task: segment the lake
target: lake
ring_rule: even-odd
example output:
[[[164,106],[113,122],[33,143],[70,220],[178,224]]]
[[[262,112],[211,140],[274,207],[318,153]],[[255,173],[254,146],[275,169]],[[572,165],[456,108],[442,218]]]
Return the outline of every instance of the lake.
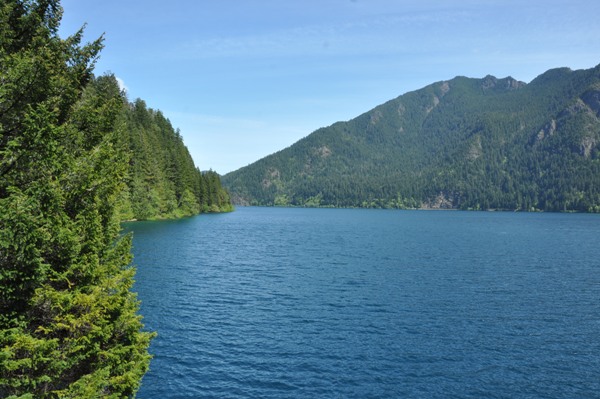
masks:
[[[159,333],[150,348],[154,358],[137,397],[141,398],[584,398],[600,398],[600,215],[568,214],[273,208],[239,208],[234,213],[205,215],[176,221],[129,223],[126,228],[134,231],[134,252],[137,269],[136,285],[146,328]]]

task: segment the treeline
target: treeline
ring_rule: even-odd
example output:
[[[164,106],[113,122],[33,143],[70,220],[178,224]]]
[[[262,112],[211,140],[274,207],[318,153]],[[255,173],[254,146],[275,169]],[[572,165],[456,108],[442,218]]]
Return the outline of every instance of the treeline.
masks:
[[[189,152],[183,141],[179,131],[174,129],[168,119],[159,111],[148,108],[144,100],[138,99],[131,103],[120,89],[116,79],[112,74],[93,78],[86,89],[82,103],[104,101],[114,103],[116,120],[121,130],[121,140],[126,147],[125,158],[129,164],[124,180],[124,189],[116,202],[122,220],[168,219],[194,215],[203,212],[218,212],[231,211],[232,207],[228,192],[221,186],[220,177],[215,171],[201,172],[195,165]],[[98,124],[99,120],[86,120],[85,124]]]
[[[178,130],[174,129],[169,121],[161,112],[148,108],[143,100],[138,99],[132,103],[124,102],[124,124],[129,140],[130,155],[129,170],[126,180],[126,188],[121,199],[121,215],[124,220],[136,220],[174,218],[193,215],[203,212],[216,212],[231,211],[232,207],[228,192],[222,188],[219,175],[213,171],[202,172],[195,166]],[[117,85],[113,76],[98,78],[97,83],[110,79],[112,85]]]
[[[58,34],[62,11],[58,0],[10,0],[0,2],[0,397],[13,399],[54,398],[133,398],[150,363],[148,348],[153,334],[143,330],[137,298],[131,291],[135,270],[131,265],[131,235],[121,235],[120,223],[123,219],[176,217],[206,211],[219,211],[230,207],[227,194],[220,186],[219,176],[213,172],[201,173],[194,165],[178,134],[158,111],[150,110],[139,100],[130,105],[113,76],[94,77],[92,69],[102,47],[102,39],[86,44],[82,43],[82,30],[63,40]]]
[[[340,122],[318,130],[290,147],[223,177],[223,181],[236,203],[260,205],[414,208],[490,209],[599,212],[600,208],[600,66],[588,70],[572,71],[565,68],[547,71],[527,85],[510,78],[500,79],[490,76],[480,79],[460,77],[444,82],[438,82],[416,91],[407,93],[347,122]]]

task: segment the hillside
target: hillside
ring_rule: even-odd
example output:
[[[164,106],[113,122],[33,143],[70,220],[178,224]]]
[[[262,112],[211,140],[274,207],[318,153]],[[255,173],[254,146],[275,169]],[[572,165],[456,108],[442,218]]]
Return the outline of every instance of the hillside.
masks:
[[[201,172],[196,166],[178,130],[174,129],[169,121],[160,111],[149,108],[143,100],[138,99],[130,103],[119,88],[116,78],[111,74],[94,78],[86,88],[81,103],[76,107],[79,124],[82,129],[95,125],[108,125],[108,121],[100,119],[98,113],[87,112],[103,101],[113,107],[108,115],[116,119],[116,127],[119,132],[119,144],[125,148],[121,155],[128,164],[127,172],[123,181],[124,185],[117,202],[121,220],[142,220],[175,218],[194,215],[203,212],[219,212],[232,210],[232,206],[227,192],[222,188],[219,175],[213,171]]]
[[[229,194],[222,188],[219,175],[214,171],[201,172],[196,166],[178,130],[174,129],[169,121],[161,112],[148,108],[143,100],[138,99],[132,103],[125,102],[125,133],[129,138],[130,160],[129,172],[126,181],[127,187],[122,198],[121,211],[123,220],[174,218],[193,215],[203,212],[220,212],[232,210]]]
[[[347,122],[340,122],[318,130],[291,146],[223,177],[222,181],[237,204],[309,206],[421,208],[600,211],[600,65],[592,69],[573,71],[566,68],[549,70],[527,84],[508,77],[503,79],[487,76],[481,79],[458,77],[448,81],[437,82],[389,101]]]

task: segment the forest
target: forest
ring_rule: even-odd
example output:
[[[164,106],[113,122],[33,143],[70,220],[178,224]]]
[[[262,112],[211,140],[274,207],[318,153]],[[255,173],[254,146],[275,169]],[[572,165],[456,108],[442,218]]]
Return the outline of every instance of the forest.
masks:
[[[289,147],[222,177],[235,203],[258,205],[445,209],[600,212],[600,65],[592,69],[573,71],[567,68],[549,70],[527,84],[509,77],[502,80],[489,75],[481,79],[461,77],[435,83],[387,102],[347,122],[339,122],[316,131]]]
[[[132,291],[135,269],[132,265],[131,236],[120,233],[123,220],[175,218],[205,212],[228,211],[232,209],[227,192],[221,187],[219,175],[214,171],[201,172],[194,164],[180,134],[160,112],[147,107],[142,100],[129,101],[113,75],[94,76],[94,66],[103,46],[103,38],[82,44],[83,29],[64,39],[58,36],[62,10],[58,0],[20,1],[0,1],[0,397],[14,399],[51,398],[134,397],[150,361],[148,346],[154,334],[144,330],[136,296]]]
[[[125,179],[125,187],[118,201],[121,220],[139,220],[176,218],[210,212],[225,212],[233,210],[228,192],[221,186],[220,176],[212,170],[202,172],[195,166],[192,158],[183,142],[180,132],[172,127],[171,123],[161,112],[148,108],[144,101],[139,99],[130,104],[124,99],[123,103],[124,133],[129,136],[129,154],[130,158],[128,173]],[[109,81],[113,88],[118,88],[115,76],[104,76],[95,82]]]

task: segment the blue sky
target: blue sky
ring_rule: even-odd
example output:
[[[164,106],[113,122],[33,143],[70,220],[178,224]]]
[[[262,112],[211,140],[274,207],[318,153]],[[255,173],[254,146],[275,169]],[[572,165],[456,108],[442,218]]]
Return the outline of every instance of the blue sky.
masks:
[[[500,78],[508,76],[527,82],[548,69],[565,66],[574,69],[590,68],[600,64],[600,2],[593,0],[530,0],[526,1],[466,0],[294,0],[62,0],[64,14],[60,32],[63,37],[73,33],[86,22],[86,40],[92,40],[105,33],[105,45],[95,73],[113,72],[124,83],[130,100],[141,98],[152,108],[161,110],[181,134],[197,165],[203,170],[211,168],[222,174],[235,170],[290,145],[317,129],[341,120],[349,120],[386,101],[434,82],[449,79],[459,75],[479,78],[489,74]]]

